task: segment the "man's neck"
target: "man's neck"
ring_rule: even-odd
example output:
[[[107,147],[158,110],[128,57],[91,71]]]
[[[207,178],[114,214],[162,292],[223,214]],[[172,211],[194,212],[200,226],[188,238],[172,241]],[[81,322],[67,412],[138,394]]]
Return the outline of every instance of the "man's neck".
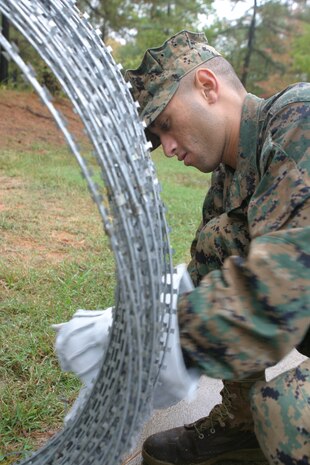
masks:
[[[242,114],[242,110],[245,98],[247,94],[245,91],[242,95],[237,95],[234,100],[232,110],[229,117],[230,117],[229,132],[226,138],[227,144],[224,149],[223,162],[227,165],[236,170],[239,148],[240,132],[241,118]]]

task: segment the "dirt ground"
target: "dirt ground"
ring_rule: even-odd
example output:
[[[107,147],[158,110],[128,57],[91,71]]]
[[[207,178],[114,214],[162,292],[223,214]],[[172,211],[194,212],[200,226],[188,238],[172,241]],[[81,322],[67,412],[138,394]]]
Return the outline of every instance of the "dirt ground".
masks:
[[[24,151],[32,150],[35,145],[37,151],[40,151],[40,144],[47,144],[56,147],[66,146],[66,142],[62,133],[57,126],[52,116],[35,92],[31,91],[19,91],[0,89],[0,152],[11,149],[16,150],[20,149]],[[56,97],[53,102],[55,106],[63,115],[67,121],[69,130],[76,138],[81,143],[87,144],[88,140],[84,132],[83,124],[79,118],[73,111],[69,100],[64,98]],[[4,195],[8,194],[10,190],[17,187],[19,179],[0,176],[0,196],[3,200]],[[31,436],[36,448],[41,446],[58,431],[51,430],[49,431],[32,433]],[[14,463],[16,458],[13,453],[12,457],[6,459],[5,464]],[[66,243],[74,240],[67,235],[59,239]],[[21,237],[17,246],[22,246],[25,252],[27,248]],[[0,199],[0,212],[5,208]],[[37,246],[34,244],[30,244],[32,248]]]
[[[49,111],[34,91],[19,91],[0,89],[0,151],[20,149],[24,152],[35,149],[37,153],[42,152],[40,146],[61,147],[66,145],[65,139]],[[38,253],[42,252],[46,260],[57,262],[65,258],[60,250],[46,250],[47,244],[43,247],[39,245],[35,241],[15,236],[10,233],[10,248],[6,250],[5,255],[13,254],[17,256],[21,255],[25,261],[27,252],[31,255],[34,250]],[[73,112],[70,101],[63,97],[55,97],[53,102],[58,111],[62,113],[68,124],[69,130],[81,144],[85,145],[89,143],[79,116]],[[23,188],[22,181],[17,177],[13,178],[4,175],[0,177],[0,213],[12,207],[8,207],[7,199],[11,194],[13,189]],[[71,245],[77,248],[82,246],[76,237],[66,232],[53,232],[52,237],[55,247],[64,244]],[[45,211],[57,217],[57,205],[48,205]],[[45,222],[49,221],[45,217]]]
[[[2,89],[0,92],[0,150],[12,148],[17,150],[20,146],[24,150],[33,147],[33,144],[47,143],[59,146],[66,144],[64,137],[54,121],[52,116],[35,92],[30,91],[24,92]],[[82,123],[78,115],[73,112],[70,101],[62,97],[55,97],[53,102],[57,110],[61,112],[67,121],[70,132],[80,141],[87,142],[87,138],[84,132]]]

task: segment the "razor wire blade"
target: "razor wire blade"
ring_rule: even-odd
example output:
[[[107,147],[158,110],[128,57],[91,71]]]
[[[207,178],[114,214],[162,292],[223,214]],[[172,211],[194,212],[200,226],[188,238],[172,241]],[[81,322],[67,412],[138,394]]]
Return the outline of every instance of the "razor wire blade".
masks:
[[[22,462],[24,464],[37,464],[116,465],[131,448],[143,424],[151,412],[153,390],[163,358],[169,325],[163,325],[164,316],[171,313],[170,305],[160,304],[160,295],[172,293],[172,283],[162,282],[162,276],[172,272],[171,251],[164,207],[160,198],[160,190],[153,164],[150,158],[142,124],[128,87],[108,48],[103,44],[98,33],[76,7],[74,0],[0,0],[0,10],[24,36],[42,58],[58,80],[84,125],[86,133],[94,149],[94,160],[102,178],[99,182],[68,128],[65,120],[53,104],[51,94],[39,84],[34,68],[23,61],[16,46],[0,34],[0,44],[6,56],[15,62],[46,105],[64,136],[79,165],[93,199],[97,206],[115,258],[116,276],[115,309],[109,347],[103,358],[100,372],[91,392],[79,414],[71,421],[41,449]]]

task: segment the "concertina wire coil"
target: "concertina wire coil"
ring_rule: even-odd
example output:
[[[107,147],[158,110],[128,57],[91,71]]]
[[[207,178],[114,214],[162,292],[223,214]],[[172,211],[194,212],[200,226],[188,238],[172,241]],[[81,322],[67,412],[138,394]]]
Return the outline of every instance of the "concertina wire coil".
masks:
[[[56,77],[82,121],[93,150],[93,161],[100,173],[100,181],[69,131],[66,120],[55,107],[49,91],[40,85],[32,66],[24,62],[16,45],[10,42],[0,33],[0,45],[7,59],[13,60],[36,91],[56,122],[73,154],[87,183],[91,195],[97,206],[115,258],[116,278],[115,307],[108,348],[103,357],[101,368],[90,394],[76,417],[71,421],[43,447],[21,462],[25,464],[73,465],[117,465],[133,446],[142,426],[150,414],[154,387],[165,351],[171,311],[169,295],[173,290],[173,283],[161,278],[173,273],[169,233],[165,217],[165,210],[160,198],[160,187],[149,152],[143,125],[139,119],[136,106],[118,65],[114,62],[109,49],[101,40],[99,32],[90,25],[86,14],[82,15],[75,5],[75,0],[0,0],[0,10],[33,47]]]

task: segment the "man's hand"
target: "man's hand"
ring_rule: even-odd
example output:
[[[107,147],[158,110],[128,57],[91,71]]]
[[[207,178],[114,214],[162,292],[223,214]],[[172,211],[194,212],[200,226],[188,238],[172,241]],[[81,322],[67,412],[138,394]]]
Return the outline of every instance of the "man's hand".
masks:
[[[52,325],[57,333],[56,337],[55,348],[62,370],[73,372],[77,375],[84,384],[73,406],[65,418],[65,423],[69,420],[74,418],[79,408],[83,405],[99,371],[102,358],[107,347],[109,338],[109,329],[112,324],[113,318],[112,314],[113,308],[111,307],[104,310],[95,311],[89,310],[78,310],[69,322]]]
[[[107,346],[109,337],[109,328],[111,327],[113,319],[112,314],[112,307],[105,310],[94,311],[90,310],[78,310],[69,322],[53,325],[57,333],[56,337],[55,348],[62,370],[74,372],[87,387],[91,385],[99,370],[103,354]]]
[[[181,349],[179,335],[179,331],[177,313],[177,301],[179,296],[186,292],[192,291],[194,287],[186,268],[186,264],[182,264],[175,267],[173,278],[173,291],[172,295],[168,295],[169,304],[172,298],[172,308],[173,312],[170,323],[170,331],[168,335],[167,346],[163,361],[163,365],[160,371],[158,381],[154,393],[153,405],[155,409],[159,409],[166,408],[175,404],[184,399],[190,400],[194,397],[197,387],[199,379],[199,373],[195,370],[187,370],[185,366]],[[167,274],[167,281],[171,284],[171,276]]]
[[[113,319],[112,312],[114,308],[110,307],[105,310],[94,311],[90,310],[78,310],[70,321],[52,326],[57,331],[55,348],[62,370],[74,372],[84,384],[79,396],[75,403],[73,408],[66,417],[65,421],[74,417],[78,408],[83,404],[86,395],[92,386],[99,371],[101,362],[109,340],[109,329],[112,325]],[[163,365],[160,371],[158,380],[154,393],[154,408],[166,408],[185,398],[190,399],[197,386],[199,378],[198,373],[187,370],[184,363],[179,340],[178,322],[176,313],[178,296],[185,292],[189,292],[194,288],[184,264],[177,266],[173,275],[173,293],[166,295],[167,303],[172,303],[172,308],[175,312],[171,315],[170,328],[167,341],[167,348],[163,360]],[[171,275],[167,274],[165,278],[170,285]],[[169,315],[165,315],[164,321],[168,324]]]

